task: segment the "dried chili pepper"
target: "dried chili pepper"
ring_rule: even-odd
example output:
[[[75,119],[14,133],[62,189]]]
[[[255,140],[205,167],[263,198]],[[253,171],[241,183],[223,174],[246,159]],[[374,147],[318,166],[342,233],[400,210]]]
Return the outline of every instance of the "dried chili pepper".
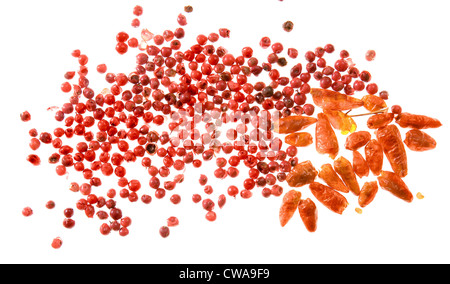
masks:
[[[381,172],[383,165],[383,158],[384,160],[383,150],[381,144],[375,139],[373,139],[367,143],[365,147],[365,155],[366,161],[372,173],[376,176],[378,176]]]
[[[273,128],[276,133],[284,134],[293,133],[302,130],[311,125],[317,122],[317,119],[313,117],[297,115],[291,115],[293,116],[283,117],[279,119],[274,122],[274,128]]]
[[[364,146],[370,141],[371,137],[371,136],[370,132],[366,131],[360,131],[352,133],[348,136],[347,136],[344,147],[349,150],[354,151]]]
[[[329,122],[327,117],[323,113],[319,113],[317,117],[318,119],[315,130],[316,140],[315,139],[316,151],[320,154],[329,154],[330,158],[333,159],[336,157],[339,151],[339,144],[335,133]]]
[[[289,190],[283,197],[282,202],[279,213],[279,218],[281,226],[284,227],[292,217],[297,209],[301,198],[301,192],[299,191],[293,190]]]
[[[345,158],[341,156],[342,157],[340,157],[334,161],[334,167],[335,171],[339,174],[343,181],[350,190],[352,192],[357,196],[359,195],[360,191],[360,187],[351,163]]]
[[[317,228],[318,212],[317,208],[314,202],[309,198],[308,198],[303,200],[303,199],[299,201],[298,208],[299,214],[306,228],[309,232],[315,232]]]
[[[397,174],[402,177],[406,176],[408,172],[407,161],[407,157],[404,145],[401,136],[400,132],[396,125],[391,124],[376,131],[376,135],[378,140],[382,146],[384,152],[393,170]]]
[[[372,112],[381,110],[387,107],[387,105],[385,101],[380,97],[375,95],[369,94],[370,95],[366,95],[362,98],[363,104],[364,102],[364,107],[368,110]]]
[[[369,182],[365,182],[361,190],[361,192],[358,198],[358,202],[361,207],[365,207],[372,202],[376,195],[378,191],[378,186],[376,181],[367,181]]]
[[[335,213],[342,214],[348,205],[347,199],[341,194],[330,187],[317,182],[312,182],[309,186],[312,193],[316,198],[320,202],[329,209]]]
[[[285,143],[286,143],[293,146],[300,147],[305,147],[313,143],[313,138],[311,134],[307,132],[295,132],[297,133],[292,133],[285,136]]]
[[[371,116],[367,121],[367,125],[369,129],[377,129],[386,126],[392,122],[394,118],[394,114],[392,113],[379,113],[381,114],[376,114]]]
[[[352,133],[357,129],[357,125],[353,119],[353,118],[339,110],[334,110],[324,109],[323,112],[327,117],[329,121],[333,128],[340,130],[342,135],[345,135],[349,133]]]
[[[349,189],[334,170],[331,164],[323,164],[321,168],[318,175],[328,186],[334,189],[342,192],[347,193],[350,191]]]
[[[313,100],[315,104],[323,109],[338,110],[349,110],[353,109],[358,108],[364,105],[363,101],[354,97],[339,93],[331,90],[316,88],[312,88],[310,92],[312,95]]]
[[[419,115],[403,112],[402,111],[395,119],[396,123],[400,126],[404,128],[414,128],[418,129],[437,128],[443,125],[442,124],[438,119],[437,119],[423,115]]]
[[[356,150],[354,151],[353,152],[353,169],[356,175],[360,178],[367,176],[368,176],[370,171],[367,163],[363,156]]]
[[[410,129],[406,134],[406,136],[404,142],[407,147],[411,150],[414,151],[418,151],[418,152],[430,150],[435,148],[437,143],[436,143],[435,139],[426,133],[420,130],[416,129]]]
[[[395,196],[407,202],[412,202],[413,198],[413,196],[409,189],[402,179],[399,175],[393,172],[386,171],[382,171],[380,176],[377,178],[379,183],[380,187],[388,191],[394,195]]]
[[[317,171],[309,160],[298,164],[292,168],[292,170],[287,174],[286,179],[287,182],[289,186],[294,187],[300,187],[306,184],[308,184],[314,181],[318,173]]]

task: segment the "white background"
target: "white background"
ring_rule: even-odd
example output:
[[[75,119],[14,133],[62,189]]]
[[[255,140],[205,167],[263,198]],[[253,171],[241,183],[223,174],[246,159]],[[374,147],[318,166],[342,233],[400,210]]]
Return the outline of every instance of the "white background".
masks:
[[[296,1],[292,0],[234,1],[80,1],[3,1],[0,5],[0,26],[2,38],[0,46],[1,115],[1,188],[0,209],[2,220],[0,239],[0,262],[5,263],[450,263],[450,246],[448,161],[449,155],[449,101],[448,80],[449,76],[448,1]],[[199,172],[188,167],[186,181],[175,190],[182,195],[181,205],[172,205],[167,198],[145,205],[139,202],[131,206],[119,199],[121,207],[133,220],[129,236],[123,238],[115,234],[103,237],[98,231],[100,219],[86,219],[83,212],[75,211],[76,227],[70,231],[61,226],[64,208],[73,207],[81,195],[68,191],[68,184],[77,176],[58,177],[45,161],[51,147],[42,146],[39,153],[44,161],[41,167],[33,167],[24,159],[30,152],[28,130],[34,127],[41,131],[52,131],[56,124],[47,106],[61,106],[69,97],[59,90],[65,72],[77,69],[77,62],[70,54],[73,49],[79,49],[89,57],[91,87],[98,93],[107,85],[95,71],[96,64],[106,63],[112,72],[130,72],[134,66],[133,51],[124,56],[117,55],[114,50],[116,33],[123,30],[138,37],[140,29],[131,28],[132,9],[138,3],[145,8],[140,23],[156,34],[176,27],[176,17],[188,3],[194,7],[194,12],[188,15],[184,47],[188,47],[199,33],[209,34],[223,27],[231,29],[231,37],[218,42],[234,54],[245,46],[254,46],[255,54],[262,62],[269,51],[258,48],[259,38],[266,36],[298,49],[302,63],[304,52],[329,43],[335,44],[336,50],[347,49],[360,70],[369,70],[379,87],[390,92],[389,105],[400,104],[405,111],[433,116],[441,120],[444,127],[427,131],[439,143],[435,150],[422,153],[409,153],[409,175],[404,179],[413,193],[421,192],[426,198],[406,203],[381,190],[372,204],[358,214],[353,210],[358,206],[355,196],[347,195],[350,204],[342,216],[333,213],[317,202],[319,213],[318,231],[314,233],[307,233],[297,213],[284,229],[278,225],[279,198],[262,199],[257,188],[252,200],[228,199],[224,208],[216,210],[218,217],[214,224],[204,220],[204,209],[189,200],[192,193],[203,191],[197,182]],[[299,160],[311,159],[317,167],[330,160],[316,153],[313,146],[299,152]],[[172,214],[180,219],[180,225],[172,229],[169,237],[163,240],[157,231]],[[226,191],[229,180],[217,182],[210,178],[216,195]],[[376,50],[377,56],[374,62],[365,62],[364,55],[369,48]],[[51,240],[58,236],[63,239],[63,247],[57,251],[50,247]],[[32,120],[26,123],[20,122],[19,115],[23,110],[30,110]],[[287,19],[294,22],[294,30],[289,34],[280,27]],[[32,217],[24,218],[20,212],[26,205],[35,209]],[[56,201],[56,208],[50,211],[44,207],[48,200]],[[305,198],[312,196],[305,187],[301,190]],[[138,178],[142,181],[148,180],[145,171]],[[357,119],[362,127],[366,118]]]

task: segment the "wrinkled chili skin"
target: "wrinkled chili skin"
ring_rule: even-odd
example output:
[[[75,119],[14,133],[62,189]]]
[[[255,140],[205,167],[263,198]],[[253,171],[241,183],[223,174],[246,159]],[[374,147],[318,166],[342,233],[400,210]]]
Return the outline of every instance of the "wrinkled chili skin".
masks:
[[[287,174],[286,179],[287,182],[290,187],[300,187],[309,183],[313,182],[318,174],[317,170],[314,167],[310,161],[305,161],[298,164]]]
[[[291,115],[293,116],[284,117],[279,119],[274,122],[274,127],[273,129],[276,133],[285,134],[293,133],[304,129],[309,126],[317,122],[317,119],[313,117],[297,115]]]
[[[296,211],[301,198],[301,191],[291,190],[284,195],[282,200],[282,204],[280,208],[279,215],[280,224],[283,228],[285,226],[295,213]]]
[[[316,127],[315,131],[316,139],[315,143],[316,145],[316,151],[320,154],[328,154],[332,160],[337,156],[339,150],[339,144],[335,133],[327,117],[323,113],[319,113],[317,117],[319,119],[316,123]]]
[[[315,105],[323,109],[336,110],[349,110],[353,109],[358,108],[364,105],[363,101],[354,97],[339,93],[331,90],[315,88],[312,88],[310,92],[312,95]]]
[[[402,179],[399,175],[393,172],[386,171],[382,171],[381,175],[377,178],[379,183],[380,187],[388,191],[394,195],[395,196],[407,202],[412,202],[413,200],[413,196],[409,189]]]
[[[395,119],[395,121],[400,127],[407,128],[424,129],[431,128],[437,128],[443,125],[442,124],[438,119],[437,119],[423,115],[418,115],[405,112],[401,112]]]
[[[329,209],[334,212],[341,215],[348,205],[348,201],[343,195],[331,188],[327,186],[317,182],[312,182],[309,186],[312,193],[316,198],[320,202]]]
[[[406,134],[404,142],[405,144],[410,150],[420,152],[435,149],[437,144],[434,138],[422,131],[417,129],[410,129]]]
[[[392,122],[394,118],[394,114],[392,113],[381,113],[379,114],[371,115],[367,121],[367,125],[369,129],[376,129],[387,126],[388,125]]]
[[[301,218],[306,228],[309,232],[315,232],[317,229],[318,211],[316,206],[314,202],[309,198],[305,199],[300,200],[298,206],[298,211]]]
[[[300,147],[305,147],[311,145],[313,142],[313,138],[311,134],[307,132],[295,132],[297,133],[292,133],[285,136],[285,143],[286,143],[293,146]]]
[[[364,177],[369,175],[370,171],[369,167],[366,161],[362,155],[357,151],[353,151],[353,169],[356,175],[360,178]]]
[[[362,99],[364,106],[367,110],[372,112],[381,110],[387,107],[387,105],[385,101],[380,97],[375,95],[365,95]]]
[[[350,191],[349,189],[334,170],[331,164],[326,164],[322,165],[318,175],[328,186],[338,191],[345,192],[343,193],[347,193]]]
[[[378,186],[377,181],[367,181],[369,182],[365,182],[361,190],[358,200],[359,205],[363,208],[370,204],[374,199],[378,191]]]
[[[340,157],[334,161],[334,168],[336,172],[340,175],[343,181],[350,190],[353,193],[357,196],[359,195],[360,191],[360,187],[355,174],[352,164],[345,158],[341,156],[342,157]]]
[[[381,172],[383,164],[384,155],[383,154],[383,150],[381,144],[375,139],[373,139],[367,143],[364,150],[365,150],[365,155],[366,161],[372,173],[376,176],[378,176]]]
[[[408,174],[407,160],[407,156],[400,132],[396,125],[391,124],[387,126],[379,129],[376,132],[377,139],[380,143],[393,171],[403,178]]]
[[[344,147],[348,150],[354,151],[364,146],[370,141],[371,137],[371,136],[370,132],[366,131],[357,131],[347,136]]]

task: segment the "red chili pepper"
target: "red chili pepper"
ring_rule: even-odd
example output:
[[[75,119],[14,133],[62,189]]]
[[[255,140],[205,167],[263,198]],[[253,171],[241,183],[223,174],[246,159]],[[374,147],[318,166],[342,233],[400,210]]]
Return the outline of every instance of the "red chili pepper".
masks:
[[[371,203],[375,197],[378,191],[378,186],[376,181],[367,181],[369,182],[365,182],[361,190],[361,192],[358,198],[358,202],[361,207],[364,207]]]
[[[351,163],[345,158],[341,156],[342,157],[340,157],[334,161],[334,168],[335,170],[340,176],[344,182],[350,190],[352,192],[357,196],[359,195],[360,191],[359,183],[358,183],[355,172],[354,171]]]
[[[330,90],[324,89],[312,88],[310,92],[312,95],[313,100],[316,105],[324,109],[337,110],[349,110],[353,109],[358,108],[364,105],[363,101],[354,97],[343,94]]]
[[[378,176],[381,172],[383,164],[384,155],[383,154],[383,150],[381,144],[375,139],[373,139],[367,143],[365,147],[365,153],[366,161],[372,173],[376,176]]]
[[[426,133],[420,130],[416,129],[412,129],[406,133],[406,136],[404,142],[407,147],[411,150],[414,151],[418,151],[418,152],[430,150],[435,148],[437,143],[436,143],[435,139]]]
[[[394,118],[394,114],[392,113],[379,113],[381,114],[377,114],[370,116],[368,120],[367,119],[367,124],[368,128],[373,129],[377,129],[386,126],[392,122]]]
[[[404,177],[408,174],[407,157],[403,142],[401,136],[399,129],[393,124],[388,125],[388,126],[381,128],[376,131],[376,135],[378,140],[382,146],[384,152],[394,172],[398,174],[399,176]]]
[[[348,193],[350,190],[340,178],[333,168],[331,164],[323,164],[321,168],[318,175],[328,186],[336,190],[346,193]]]
[[[339,144],[335,133],[327,117],[322,113],[318,113],[318,120],[316,124],[316,128],[315,132],[316,138],[315,145],[316,143],[316,151],[320,154],[328,154],[332,160],[338,155],[339,149]]]
[[[289,190],[283,197],[282,202],[279,213],[279,218],[281,226],[284,227],[292,217],[297,209],[299,203],[301,198],[301,192],[299,191],[293,190]]]
[[[380,185],[380,187],[388,191],[394,195],[395,196],[407,202],[412,202],[413,198],[413,196],[409,189],[402,179],[399,175],[393,172],[386,171],[382,171],[381,175],[378,178],[378,182]]]
[[[314,181],[318,173],[310,161],[305,161],[303,162],[298,164],[287,174],[286,179],[287,182],[289,186],[294,187],[300,187],[304,185],[308,184]]]
[[[419,115],[403,112],[402,111],[395,119],[396,123],[400,126],[404,128],[414,128],[418,129],[437,128],[443,125],[442,124],[438,119],[437,119],[423,115]]]
[[[295,132],[297,133],[293,133],[286,135],[285,139],[285,143],[286,143],[293,146],[300,147],[305,147],[313,143],[313,138],[311,134],[307,132]]]
[[[369,167],[366,161],[362,155],[357,151],[353,151],[353,169],[356,175],[360,178],[365,177],[369,175],[370,171]]]
[[[274,128],[273,128],[276,133],[284,134],[293,133],[302,130],[311,125],[317,122],[317,118],[306,116],[295,115],[291,116],[285,117],[279,119],[274,122]]]
[[[347,199],[342,195],[333,189],[329,187],[317,182],[312,182],[309,186],[312,193],[317,199],[320,202],[329,209],[335,213],[342,214],[348,205]]]
[[[308,198],[304,200],[300,200],[298,207],[299,214],[306,228],[309,232],[315,232],[317,229],[318,211],[316,206],[314,202],[309,198]]]

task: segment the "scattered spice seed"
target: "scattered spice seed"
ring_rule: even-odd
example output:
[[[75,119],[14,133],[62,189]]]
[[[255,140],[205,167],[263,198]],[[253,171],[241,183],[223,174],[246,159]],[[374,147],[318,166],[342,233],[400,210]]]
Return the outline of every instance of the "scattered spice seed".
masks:
[[[419,191],[416,195],[417,198],[419,199],[423,199],[424,197],[425,196],[421,193]]]
[[[366,60],[368,61],[372,61],[374,60],[376,56],[376,52],[373,50],[368,50],[365,55]]]
[[[362,209],[357,207],[356,209],[355,207],[355,212],[359,214],[362,214]]]
[[[33,210],[29,207],[25,207],[24,209],[23,207],[22,214],[23,216],[28,217],[32,215],[33,214]]]
[[[54,238],[51,244],[51,246],[55,249],[57,249],[61,248],[62,244],[63,243],[61,238],[59,237],[55,238]]]
[[[293,30],[294,26],[293,22],[291,21],[288,21],[284,22],[282,26],[283,30],[287,32],[291,32]]]
[[[170,232],[170,231],[169,227],[165,226],[162,226],[159,230],[159,232],[161,236],[161,237],[166,238],[169,236]]]
[[[187,13],[189,13],[193,12],[193,7],[189,5],[188,5],[184,7],[184,11]]]

